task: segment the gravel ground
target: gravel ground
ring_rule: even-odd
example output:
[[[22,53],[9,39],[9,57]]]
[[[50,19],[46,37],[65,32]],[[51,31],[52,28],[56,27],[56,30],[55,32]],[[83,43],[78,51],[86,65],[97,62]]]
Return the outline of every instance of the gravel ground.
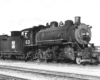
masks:
[[[30,80],[41,80],[39,79],[44,80],[100,80],[100,78],[96,77],[88,76],[84,75],[80,75],[68,73],[63,73],[51,72],[45,71],[41,70],[43,71],[39,70],[33,70],[22,68],[16,68],[5,66],[0,66],[0,71],[2,71],[3,75],[4,73],[3,72],[6,72],[6,76],[7,75],[18,77],[23,78]]]
[[[87,66],[72,64],[58,63],[47,63],[49,64],[43,63],[39,63],[28,61],[30,62],[18,61],[14,61],[8,60],[10,61],[5,60],[5,61],[0,60],[0,65],[10,65],[8,66],[12,65],[17,67],[18,66],[22,66],[20,67],[24,66],[22,67],[26,68],[24,67],[32,69],[36,68],[39,69],[37,68],[41,69],[54,70],[66,72],[66,71],[69,72],[67,71],[71,72],[69,71],[73,72],[77,71],[75,72],[82,72],[82,70],[84,74],[85,74],[87,70],[89,72],[88,74],[92,73],[90,72],[94,73],[94,72],[96,73],[98,72],[99,74],[100,70],[100,65],[96,66],[98,65],[85,65]],[[5,75],[14,76],[14,77],[18,77],[30,80],[83,80],[85,79],[77,78],[76,79],[72,77],[72,75],[68,77],[64,76],[47,75],[45,74],[46,75],[42,74],[34,73],[25,72],[27,73],[23,72],[23,73],[19,71],[15,71],[7,70],[0,69],[0,74],[2,74],[4,72]],[[100,76],[99,78],[89,78],[89,80],[100,80]],[[84,78],[87,76],[81,76]],[[2,79],[5,80],[7,79]],[[85,69],[86,71],[84,71]],[[15,78],[14,80],[16,80]],[[85,80],[87,80],[86,78]]]
[[[60,76],[51,74],[47,74],[43,73],[42,75],[42,73],[34,72],[33,73],[29,71],[25,71],[15,70],[6,69],[3,67],[4,68],[0,68],[0,72],[4,74],[7,75],[15,76],[17,78],[6,76],[5,76],[2,78],[1,76],[2,80],[4,78],[4,80],[23,80],[27,79],[25,80],[29,79],[27,80],[41,80],[39,79],[44,80],[83,80],[85,79],[70,77],[72,76],[67,77],[69,76],[65,77],[67,76]],[[19,77],[24,78],[26,79],[22,79],[16,79]],[[6,67],[7,67],[7,66],[6,65]],[[5,73],[6,73],[7,74],[5,74]],[[13,74],[12,75],[12,73],[13,73]],[[5,79],[5,78],[6,78],[7,79]]]

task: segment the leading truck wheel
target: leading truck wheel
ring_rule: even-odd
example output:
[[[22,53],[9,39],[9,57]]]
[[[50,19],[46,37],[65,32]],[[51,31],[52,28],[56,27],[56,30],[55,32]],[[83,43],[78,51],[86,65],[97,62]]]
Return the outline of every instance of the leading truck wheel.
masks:
[[[81,64],[81,57],[76,57],[76,62],[77,64]]]

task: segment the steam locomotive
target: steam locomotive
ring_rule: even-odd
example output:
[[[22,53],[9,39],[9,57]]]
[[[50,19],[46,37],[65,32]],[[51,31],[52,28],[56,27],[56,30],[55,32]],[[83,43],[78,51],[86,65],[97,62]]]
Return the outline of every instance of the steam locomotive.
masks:
[[[77,64],[81,64],[82,62],[86,62],[97,63],[98,61],[98,53],[94,53],[94,45],[90,43],[89,43],[91,39],[91,26],[87,25],[88,24],[81,23],[81,18],[77,16],[76,18],[75,16],[75,23],[71,20],[66,20],[64,24],[62,21],[59,25],[58,22],[54,21],[51,22],[50,25],[48,23],[45,27],[44,25],[35,26],[31,28],[24,29],[21,31],[13,31],[11,32],[11,36],[5,35],[1,35],[0,38],[0,57],[3,59],[7,58],[12,59],[25,59],[26,61],[30,59],[42,61],[48,62],[51,61],[68,61],[68,60],[76,62]]]

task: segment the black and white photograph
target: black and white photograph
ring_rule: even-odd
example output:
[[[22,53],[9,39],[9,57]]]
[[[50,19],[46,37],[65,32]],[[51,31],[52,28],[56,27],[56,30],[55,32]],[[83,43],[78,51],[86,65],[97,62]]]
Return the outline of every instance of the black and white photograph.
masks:
[[[100,6],[100,0],[0,0],[0,80],[100,80],[100,36],[100,10],[99,12]]]

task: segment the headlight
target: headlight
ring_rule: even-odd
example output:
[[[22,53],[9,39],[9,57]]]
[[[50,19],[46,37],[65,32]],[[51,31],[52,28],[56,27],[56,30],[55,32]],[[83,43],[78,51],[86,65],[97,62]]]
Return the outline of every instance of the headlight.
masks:
[[[88,31],[86,34],[87,35],[89,35]]]

